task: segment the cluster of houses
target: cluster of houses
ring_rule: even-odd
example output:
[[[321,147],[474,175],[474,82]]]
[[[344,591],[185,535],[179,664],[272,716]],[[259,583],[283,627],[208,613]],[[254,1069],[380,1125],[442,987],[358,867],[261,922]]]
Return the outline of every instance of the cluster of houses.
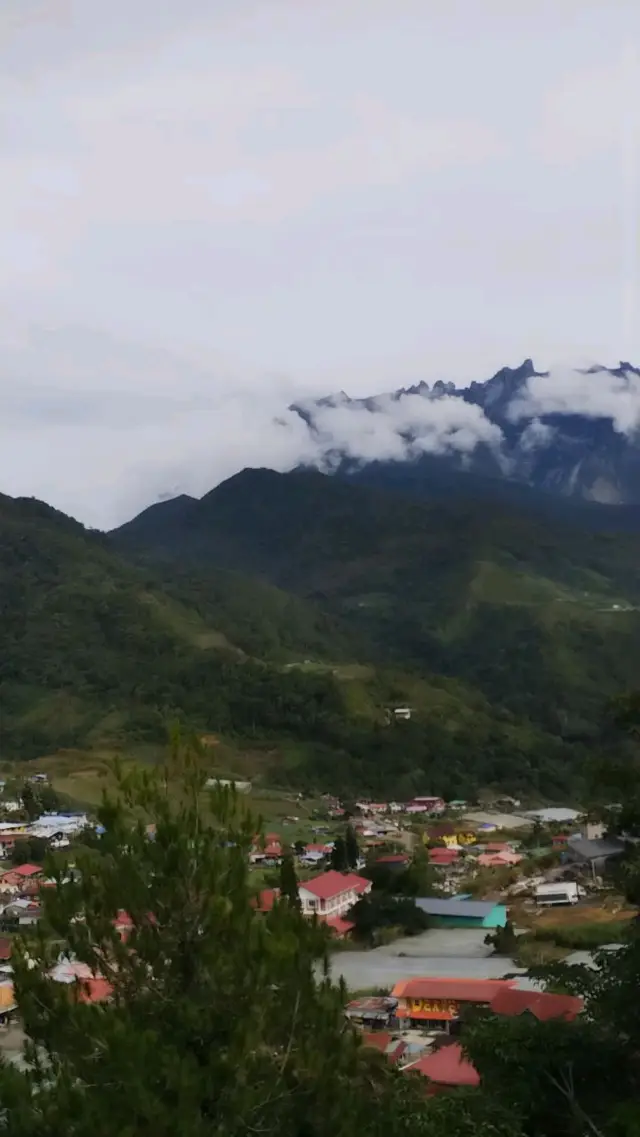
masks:
[[[68,847],[71,839],[88,827],[91,823],[86,813],[80,812],[55,812],[43,814],[33,821],[0,821],[0,860],[11,856],[17,844],[29,838],[43,839],[52,849]],[[9,801],[2,801],[1,806],[5,813],[15,813],[21,808],[20,803]]]
[[[409,978],[396,983],[389,996],[357,999],[347,1004],[346,1017],[361,1030],[364,1045],[378,1050],[404,1073],[425,1077],[427,1093],[436,1094],[466,1086],[479,1086],[481,1078],[478,1072],[464,1054],[459,1039],[464,1030],[464,1009],[471,1007],[483,1008],[498,1016],[528,1016],[539,1021],[561,1020],[575,1021],[583,1010],[583,998],[519,988],[517,979],[492,980],[435,978]]]

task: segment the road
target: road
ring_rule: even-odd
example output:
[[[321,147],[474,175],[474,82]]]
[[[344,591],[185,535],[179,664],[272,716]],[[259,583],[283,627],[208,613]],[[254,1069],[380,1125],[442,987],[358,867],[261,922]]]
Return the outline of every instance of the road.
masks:
[[[491,956],[491,949],[484,945],[485,929],[433,929],[418,936],[405,938],[371,951],[347,951],[334,953],[331,962],[331,974],[334,979],[342,977],[350,989],[391,988],[397,981],[414,976],[480,979],[497,979],[509,974],[526,975],[509,958]],[[518,986],[534,986],[525,978],[519,981]]]

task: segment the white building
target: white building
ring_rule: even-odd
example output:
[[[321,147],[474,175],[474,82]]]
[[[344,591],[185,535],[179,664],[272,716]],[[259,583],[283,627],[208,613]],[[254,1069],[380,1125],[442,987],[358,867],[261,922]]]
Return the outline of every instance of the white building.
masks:
[[[333,870],[299,884],[299,893],[303,914],[310,916],[315,914],[321,917],[333,917],[345,915],[358,901],[361,897],[371,891],[372,882],[353,873],[343,874]]]

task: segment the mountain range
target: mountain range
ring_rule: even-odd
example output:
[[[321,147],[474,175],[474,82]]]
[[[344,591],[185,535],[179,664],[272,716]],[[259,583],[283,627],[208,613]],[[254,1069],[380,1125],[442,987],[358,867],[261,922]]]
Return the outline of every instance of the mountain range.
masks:
[[[353,399],[343,393],[294,405],[290,410],[303,419],[314,442],[320,467],[341,477],[424,496],[449,495],[499,497],[526,504],[537,498],[539,506],[556,513],[566,502],[633,507],[640,503],[640,370],[624,360],[616,368],[594,367],[580,371],[538,372],[530,358],[517,367],[500,369],[491,379],[462,388],[439,381],[431,387],[425,383],[369,398]],[[613,518],[600,508],[584,514],[585,522],[600,527],[638,527],[639,515],[632,509]]]
[[[245,469],[200,499],[184,496],[156,503],[110,534],[93,532],[41,502],[0,496],[0,599],[4,635],[0,666],[0,758],[27,759],[61,751],[158,750],[169,722],[177,719],[216,741],[216,768],[283,785],[345,793],[409,795],[422,791],[464,798],[497,788],[539,801],[582,792],[590,761],[601,753],[608,700],[638,684],[640,652],[640,512],[633,474],[637,442],[620,418],[541,414],[521,420],[513,404],[532,397],[531,380],[548,379],[529,362],[462,391],[419,387],[366,401],[335,397],[295,409],[322,445],[327,471]],[[638,371],[626,365],[582,377],[626,394],[631,401]],[[354,457],[353,428],[364,428],[375,436],[367,461]],[[411,721],[395,724],[391,711],[402,704],[411,707]],[[539,445],[532,458],[525,439],[535,425]],[[381,434],[379,418],[392,422]]]

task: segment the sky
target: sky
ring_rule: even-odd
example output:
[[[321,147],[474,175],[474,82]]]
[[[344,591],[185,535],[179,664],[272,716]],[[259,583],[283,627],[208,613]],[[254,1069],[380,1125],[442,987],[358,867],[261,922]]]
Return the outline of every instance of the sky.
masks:
[[[286,409],[293,400],[342,390],[360,397],[439,378],[463,386],[531,356],[552,378],[534,394],[539,406],[608,414],[608,387],[595,394],[570,366],[640,359],[640,4],[631,0],[265,0],[1,0],[0,34],[0,492],[38,496],[94,526],[114,526],[162,495],[203,492],[248,464],[286,469],[314,455],[307,431]],[[413,406],[434,445],[471,445],[491,428],[487,422],[460,420],[459,399]],[[638,385],[613,392],[621,430],[638,421]],[[379,428],[358,422],[357,453],[376,457]]]

